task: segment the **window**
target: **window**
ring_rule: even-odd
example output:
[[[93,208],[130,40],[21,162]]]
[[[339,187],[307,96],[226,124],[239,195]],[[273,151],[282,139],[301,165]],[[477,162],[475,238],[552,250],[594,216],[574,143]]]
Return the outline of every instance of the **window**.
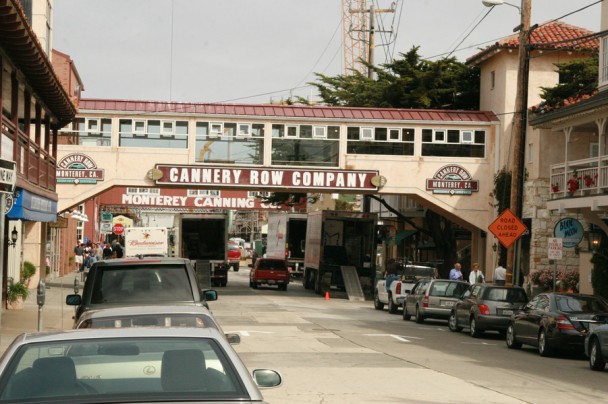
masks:
[[[397,141],[401,140],[400,137],[400,129],[389,129],[389,140],[392,141]]]
[[[238,129],[237,136],[242,137],[246,137],[251,136],[251,124],[245,124],[241,123],[239,124],[238,125]]]
[[[373,140],[374,138],[374,132],[373,128],[369,128],[365,127],[366,128],[360,128],[361,132],[360,133],[361,140]]]
[[[188,189],[187,192],[187,196],[190,197],[195,197],[199,196],[204,197],[213,197],[215,198],[220,197],[220,191],[218,190],[210,190],[192,189]]]
[[[590,143],[590,152],[589,157],[592,158],[597,158],[599,155],[599,145],[596,141],[595,143]]]
[[[223,133],[223,124],[219,123],[211,123],[211,127],[209,135],[210,138],[215,138],[220,137]]]
[[[336,126],[290,125],[272,125],[273,136],[271,158],[271,165],[289,165],[331,167],[337,167],[339,164],[339,146],[340,128]],[[282,134],[286,135],[281,139]]]
[[[437,143],[444,142],[446,141],[445,132],[446,131],[440,130],[435,130],[434,135],[434,142]]]
[[[169,137],[173,138],[174,136],[174,122],[170,121],[163,121],[162,124],[162,131],[161,136],[164,137]]]
[[[136,136],[145,137],[146,135],[146,122],[144,121],[133,121],[133,135]]]
[[[314,127],[313,128],[313,138],[319,139],[323,139],[327,138],[327,129],[326,127],[316,126]]]
[[[528,162],[531,163],[534,161],[534,144],[532,143],[531,142],[528,146],[528,151],[527,149],[528,157]]]
[[[144,188],[128,187],[127,190],[127,194],[136,194],[143,195],[141,194],[148,195],[160,195],[160,189],[158,188]]]
[[[490,76],[490,88],[492,91],[495,87],[496,73],[495,71],[491,71]]]
[[[451,157],[460,157],[485,158],[485,131],[481,130],[436,129],[426,128],[422,130],[422,143],[421,156]]]
[[[287,126],[286,137],[293,138],[297,138],[298,136],[298,127],[296,126]]]
[[[604,36],[601,40],[601,49],[600,66],[600,70],[599,85],[608,85],[608,36]]]

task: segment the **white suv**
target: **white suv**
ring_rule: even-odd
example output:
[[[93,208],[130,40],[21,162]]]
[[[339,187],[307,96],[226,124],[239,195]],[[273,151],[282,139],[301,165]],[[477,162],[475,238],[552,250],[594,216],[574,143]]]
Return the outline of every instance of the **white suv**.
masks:
[[[408,264],[400,266],[398,274],[398,280],[393,281],[390,286],[388,291],[386,287],[386,278],[378,279],[374,294],[374,307],[378,310],[383,310],[385,304],[388,304],[388,309],[389,313],[393,314],[397,313],[398,309],[403,306],[403,302],[417,281],[423,279],[432,279],[436,277],[436,269],[431,267],[419,265]]]

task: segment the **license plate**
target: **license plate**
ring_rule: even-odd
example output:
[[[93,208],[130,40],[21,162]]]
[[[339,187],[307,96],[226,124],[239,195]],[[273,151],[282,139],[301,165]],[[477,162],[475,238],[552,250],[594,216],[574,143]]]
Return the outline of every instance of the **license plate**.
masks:
[[[453,307],[454,305],[454,301],[441,301],[441,306],[448,307]]]
[[[513,310],[505,309],[503,310],[502,311],[502,315],[509,316],[513,314]]]
[[[268,283],[270,284],[274,284],[275,282],[275,280],[269,280]]]

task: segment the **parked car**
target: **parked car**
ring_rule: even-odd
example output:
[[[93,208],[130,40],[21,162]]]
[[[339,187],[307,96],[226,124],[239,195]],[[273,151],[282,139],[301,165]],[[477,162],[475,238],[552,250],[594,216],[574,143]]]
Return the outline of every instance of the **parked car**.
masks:
[[[518,286],[502,286],[491,284],[474,284],[469,287],[455,304],[450,315],[448,324],[451,331],[458,332],[468,326],[470,335],[474,337],[479,337],[486,331],[497,331],[504,335],[508,326],[511,315],[524,306],[529,300],[525,290]]]
[[[529,303],[511,316],[506,335],[506,345],[512,349],[518,349],[524,344],[537,347],[540,356],[549,356],[559,349],[583,352],[585,337],[589,330],[590,324],[595,322],[594,317],[598,315],[606,315],[608,311],[608,302],[599,296],[579,294],[561,293],[541,293],[533,298]]]
[[[403,314],[403,320],[410,320],[413,314],[417,323],[422,323],[425,318],[430,318],[449,319],[452,308],[458,299],[469,286],[468,282],[443,279],[426,279],[417,282],[414,286],[410,294],[405,298]]]
[[[387,303],[389,313],[397,313],[398,309],[403,306],[404,299],[410,292],[416,282],[422,279],[431,279],[435,277],[436,269],[431,267],[411,264],[400,265],[397,275],[400,278],[389,285],[390,290],[386,290],[386,278],[384,277],[377,282],[374,295],[374,308],[381,311]]]
[[[241,249],[237,243],[230,240],[228,243],[228,253],[227,251],[229,267],[230,265],[234,272],[238,272],[240,267],[241,255]]]
[[[77,306],[75,317],[76,322],[85,311],[103,308],[142,305],[176,304],[201,306],[208,307],[208,301],[217,300],[217,292],[213,290],[202,290],[199,286],[196,274],[188,259],[180,258],[130,258],[99,261],[93,264],[86,279],[81,296],[77,294],[66,295],[66,304]]]
[[[593,318],[594,322],[589,324],[589,332],[586,337],[584,343],[585,354],[589,357],[589,365],[592,370],[599,371],[604,370],[608,359],[608,313],[605,315],[598,315]]]
[[[254,288],[254,289],[261,285],[265,285],[278,286],[279,289],[284,291],[286,290],[290,280],[289,272],[285,260],[272,258],[258,258],[255,265],[250,272],[250,287]]]
[[[282,378],[277,371],[266,369],[255,369],[251,375],[233,348],[215,328],[133,328],[123,329],[92,329],[33,334],[22,334],[13,341],[0,361],[0,402],[52,402],[71,403],[94,402],[100,403],[181,402],[203,402],[208,403],[245,402],[262,403],[263,399],[258,387],[274,387],[281,384]]]
[[[132,306],[92,310],[83,313],[74,325],[74,329],[95,328],[119,328],[142,327],[180,327],[203,328],[214,328],[226,336],[227,340],[232,344],[240,343],[240,334],[225,334],[209,310],[205,307],[193,306],[149,305],[147,306]]]

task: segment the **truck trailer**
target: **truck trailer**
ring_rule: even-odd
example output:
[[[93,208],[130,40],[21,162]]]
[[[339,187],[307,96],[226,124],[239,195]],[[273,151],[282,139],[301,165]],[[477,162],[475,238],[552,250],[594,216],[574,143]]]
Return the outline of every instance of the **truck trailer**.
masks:
[[[303,213],[278,212],[269,214],[268,221],[268,231],[266,249],[266,256],[272,258],[285,259],[291,277],[301,277],[304,272],[304,246],[306,238],[307,220],[307,215]]]
[[[344,274],[349,273],[354,269],[356,273],[354,277],[359,290],[361,290],[360,278],[365,277],[369,280],[374,279],[375,273],[376,232],[377,217],[376,213],[368,213],[324,210],[309,213],[307,223],[307,233],[305,245],[305,266],[303,284],[306,289],[314,289],[316,293],[321,294],[332,288],[346,289]]]
[[[195,267],[199,280],[204,283],[208,282],[212,285],[225,287],[227,283],[228,271],[228,212],[216,212],[212,213],[179,213],[174,216],[174,232],[175,254],[180,257],[190,259]],[[209,280],[205,279],[208,272]]]

